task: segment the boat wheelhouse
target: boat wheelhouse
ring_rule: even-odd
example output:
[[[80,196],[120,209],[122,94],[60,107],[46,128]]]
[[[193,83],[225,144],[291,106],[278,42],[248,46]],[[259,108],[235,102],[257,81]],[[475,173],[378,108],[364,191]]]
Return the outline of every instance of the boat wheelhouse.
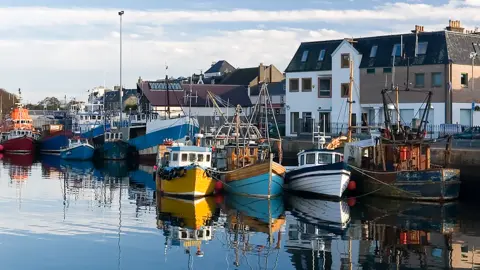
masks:
[[[83,139],[78,137],[76,138],[68,139],[68,147],[67,147],[63,149],[62,150],[60,154],[61,158],[69,160],[89,160],[93,158],[94,152],[94,147],[89,143],[87,139]]]

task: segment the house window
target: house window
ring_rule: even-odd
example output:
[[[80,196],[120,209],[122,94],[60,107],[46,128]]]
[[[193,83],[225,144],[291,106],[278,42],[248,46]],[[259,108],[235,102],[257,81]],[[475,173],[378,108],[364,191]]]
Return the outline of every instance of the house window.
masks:
[[[315,164],[315,158],[316,154],[314,153],[308,153],[310,154],[306,154],[306,164]]]
[[[326,97],[331,97],[331,79],[329,78],[325,79],[321,78],[319,78],[318,95],[319,98]]]
[[[395,44],[392,51],[392,56],[399,57],[401,56],[402,50],[401,44]]]
[[[442,77],[440,72],[434,72],[436,73],[432,73],[432,87],[441,87],[442,85]]]
[[[298,92],[299,90],[299,79],[289,79],[289,91],[292,92]]]
[[[341,54],[341,68],[349,68],[350,64],[350,54],[346,53],[348,54]]]
[[[306,62],[307,60],[309,51],[307,50],[305,50],[302,55],[301,62]]]
[[[428,44],[428,42],[420,42],[419,44],[418,42],[417,49],[417,54],[420,55],[425,55],[427,50]]]
[[[468,73],[462,73],[461,76],[461,86],[464,87],[468,87]]]
[[[290,115],[290,126],[291,124],[290,130],[292,134],[295,133],[297,133],[299,120],[299,112],[291,112]]]
[[[415,76],[415,87],[419,88],[423,88],[425,86],[424,82],[425,84],[425,74],[423,73],[416,73]]]
[[[383,73],[392,73],[392,68],[388,67],[384,68],[383,69]]]
[[[378,47],[379,46],[375,45],[373,46],[372,47],[370,52],[370,56],[371,58],[376,57],[376,55]]]
[[[323,61],[325,56],[325,49],[322,49],[320,52],[319,56],[318,61]]]
[[[183,153],[182,156],[182,162],[186,162],[188,159],[188,155],[185,153]]]
[[[344,98],[349,97],[350,85],[349,83],[342,83],[341,86],[341,97]]]
[[[367,74],[375,74],[375,68],[369,68],[371,69],[367,69]]]
[[[311,92],[312,90],[312,79],[310,78],[302,78],[302,92]]]

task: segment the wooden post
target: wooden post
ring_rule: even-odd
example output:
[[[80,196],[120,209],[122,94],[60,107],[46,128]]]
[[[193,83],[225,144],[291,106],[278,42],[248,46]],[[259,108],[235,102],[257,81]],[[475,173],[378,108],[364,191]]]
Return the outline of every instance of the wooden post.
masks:
[[[425,169],[430,169],[430,162],[431,158],[430,147],[428,146],[426,146],[426,156],[425,165]]]
[[[271,196],[271,192],[272,178],[272,171],[273,159],[273,155],[274,154],[270,153],[269,166],[268,185],[268,198],[272,197]]]

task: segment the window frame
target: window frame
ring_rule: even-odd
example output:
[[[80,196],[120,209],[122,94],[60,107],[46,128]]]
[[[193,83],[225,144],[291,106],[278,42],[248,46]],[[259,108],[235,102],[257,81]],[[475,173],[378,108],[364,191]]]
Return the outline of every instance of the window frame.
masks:
[[[349,90],[350,91],[351,91],[350,87],[350,83],[341,83],[341,88],[340,86],[341,94],[340,92],[341,98],[348,98],[350,94]],[[345,96],[344,93],[344,88],[345,84],[348,88],[348,91]]]
[[[461,73],[460,82],[461,86],[464,88],[468,88],[469,82],[469,78],[468,73]],[[465,84],[463,83],[462,82],[463,77],[465,74],[466,79],[465,82],[466,82]]]
[[[290,78],[289,81],[289,92],[299,92],[300,90],[300,82],[299,78]],[[296,81],[297,83],[297,88],[292,90],[292,82],[293,82]]]
[[[324,50],[323,48],[320,52],[318,59],[318,62],[320,62],[324,61],[325,56],[326,52],[325,48]]]
[[[432,72],[431,75],[431,82],[432,88],[437,87],[441,87],[443,86],[442,77],[442,72]],[[434,79],[435,75],[441,76],[440,77],[440,84],[438,85],[435,84],[435,80]]]
[[[305,164],[308,165],[315,165],[317,160],[316,161],[317,157],[317,156],[315,152],[313,153],[306,153],[305,156]],[[313,163],[311,162],[308,161],[312,161],[308,159],[312,157],[313,155]]]
[[[318,80],[318,85],[317,89],[318,94],[318,98],[331,98],[332,96],[332,78],[319,77]],[[323,80],[328,80],[329,82],[329,87],[328,92],[329,90],[329,94],[330,95],[326,96],[321,95],[321,92],[325,92],[328,90],[322,89],[321,88],[321,81]]]
[[[377,54],[378,49],[378,45],[374,45],[371,47],[370,56],[368,57],[372,58],[375,58]]]
[[[302,54],[301,61],[303,63],[305,63],[308,59],[309,52],[308,50],[304,50]]]
[[[304,92],[312,92],[313,85],[312,84],[312,78],[306,77],[308,78],[302,78],[301,81],[302,82],[301,85],[301,91]],[[310,82],[310,87],[309,89],[305,88],[305,82],[308,81]]]
[[[416,73],[414,74],[415,84],[415,88],[425,88],[425,73]],[[419,75],[423,76],[423,84],[418,84],[417,80],[417,76],[421,76]]]
[[[350,53],[342,53],[341,56],[341,62],[340,64],[341,68],[350,68]],[[347,56],[348,58],[348,63],[345,63],[344,60],[345,60],[344,57]]]

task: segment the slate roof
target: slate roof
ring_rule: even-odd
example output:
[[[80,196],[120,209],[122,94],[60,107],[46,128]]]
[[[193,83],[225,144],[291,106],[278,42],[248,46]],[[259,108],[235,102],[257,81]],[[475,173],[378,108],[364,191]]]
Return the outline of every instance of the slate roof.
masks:
[[[235,69],[231,64],[224,60],[220,60],[209,68],[205,73],[215,73],[219,72],[222,73],[229,72],[233,72]]]
[[[410,65],[421,65],[448,64],[450,58],[454,63],[461,64],[467,64],[471,65],[471,60],[469,56],[473,49],[472,43],[480,43],[480,35],[466,34],[449,31],[438,31],[434,32],[423,32],[418,34],[418,42],[428,42],[426,54],[418,56],[414,58],[415,46],[415,34],[411,33],[400,35],[377,36],[373,37],[355,38],[356,43],[353,43],[354,48],[363,55],[360,68],[388,67],[392,66],[392,55],[394,44],[400,44],[403,38],[404,50],[404,55],[410,58]],[[329,41],[309,42],[301,43],[297,51],[288,66],[285,72],[295,72],[331,70],[331,55],[343,40],[333,40]],[[406,60],[396,56],[395,65],[406,65]],[[302,55],[305,50],[310,51],[306,62],[301,62]],[[325,56],[323,61],[318,61],[318,57],[322,49],[326,50]],[[378,46],[376,56],[370,57],[371,50],[374,45]],[[476,61],[476,65],[480,65],[480,61]],[[477,51],[480,53],[480,46]]]
[[[192,107],[204,107],[208,105],[207,91],[210,91],[224,100],[229,100],[232,107],[239,105],[243,107],[251,107],[252,105],[247,91],[247,87],[239,85],[199,84],[192,84],[193,95],[197,94],[198,96],[197,100],[192,99]],[[137,84],[138,90],[143,92],[150,103],[154,106],[167,106],[167,91],[163,90],[151,90],[148,81]],[[186,101],[184,101],[185,92],[190,90],[190,84],[183,84],[182,86],[183,90],[169,91],[169,102],[170,106],[186,106]]]
[[[286,90],[285,89],[285,80],[278,82],[269,83],[267,87],[268,89],[269,94],[273,96],[274,95],[285,95]],[[250,88],[250,95],[254,96],[258,96],[261,88],[261,85],[256,85]]]
[[[220,82],[220,84],[231,85],[247,85],[259,75],[258,71],[259,67],[254,67],[252,68],[240,68],[231,73],[224,79]]]

